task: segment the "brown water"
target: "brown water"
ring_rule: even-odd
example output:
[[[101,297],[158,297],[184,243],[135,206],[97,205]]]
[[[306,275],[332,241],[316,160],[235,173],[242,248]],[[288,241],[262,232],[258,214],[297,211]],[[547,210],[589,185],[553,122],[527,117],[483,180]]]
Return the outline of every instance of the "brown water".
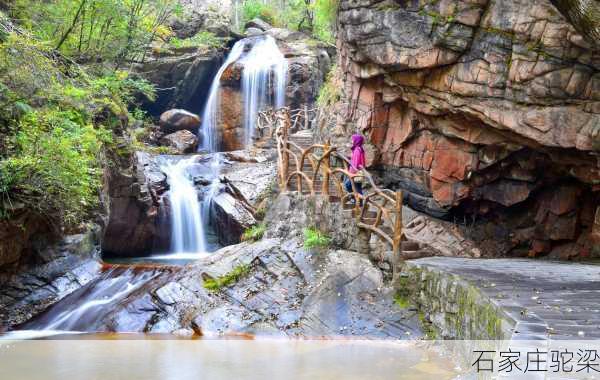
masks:
[[[79,335],[80,340],[0,341],[0,379],[178,379],[337,379],[434,379],[439,380],[455,378],[459,373],[452,361],[423,342],[361,341],[253,340],[163,340],[164,336],[130,335],[126,334]]]

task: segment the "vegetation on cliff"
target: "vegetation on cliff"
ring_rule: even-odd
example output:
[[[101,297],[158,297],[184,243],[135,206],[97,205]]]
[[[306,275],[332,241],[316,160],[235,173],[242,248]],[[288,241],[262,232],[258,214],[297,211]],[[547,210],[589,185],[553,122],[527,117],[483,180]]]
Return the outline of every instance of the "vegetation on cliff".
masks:
[[[295,30],[304,31],[325,42],[333,43],[334,39],[335,21],[338,4],[338,0],[294,0],[283,2],[275,1],[250,0],[242,2],[242,10],[244,23],[255,18],[259,18],[275,26]]]
[[[52,40],[42,40],[3,17],[1,23],[3,34],[0,43],[0,163],[0,217],[7,218],[25,210],[36,213],[56,227],[75,227],[98,204],[103,168],[105,164],[104,147],[111,147],[114,132],[126,123],[129,105],[140,95],[153,97],[153,88],[145,81],[133,78],[126,72],[112,69],[88,70],[76,63],[73,58],[54,49]]]

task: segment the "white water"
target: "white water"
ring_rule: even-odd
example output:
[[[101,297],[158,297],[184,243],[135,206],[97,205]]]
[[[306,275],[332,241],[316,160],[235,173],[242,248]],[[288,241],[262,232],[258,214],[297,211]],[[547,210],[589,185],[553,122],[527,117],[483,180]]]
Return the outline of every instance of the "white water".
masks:
[[[199,201],[196,189],[192,179],[188,172],[188,168],[195,163],[193,158],[178,161],[175,164],[170,162],[163,165],[160,169],[167,175],[167,179],[170,188],[168,195],[169,201],[171,208],[171,252],[176,254],[191,253],[202,253],[206,252],[206,239]]]
[[[244,146],[250,145],[254,133],[256,118],[259,111],[267,107],[279,108],[285,105],[285,91],[287,83],[287,76],[288,66],[287,61],[279,49],[273,37],[266,35],[239,40],[233,47],[225,62],[221,67],[213,81],[203,115],[203,122],[202,126],[203,140],[202,148],[212,152],[218,151],[220,146],[220,135],[219,131],[220,115],[220,86],[222,74],[232,63],[237,62],[242,65],[242,82],[241,86],[243,103],[244,137]]]
[[[201,129],[203,136],[199,136],[202,138],[202,148],[212,152],[219,150],[220,141],[220,137],[218,132],[220,104],[220,81],[223,73],[228,66],[239,59],[244,49],[244,45],[241,40],[234,45],[225,62],[220,68],[212,82],[208,99],[202,117],[202,127]]]
[[[256,120],[259,111],[269,106],[279,108],[285,106],[285,93],[288,67],[287,61],[277,46],[275,39],[269,36],[265,36],[264,38],[257,40],[249,52],[240,59],[243,66],[242,79],[242,88],[244,103],[244,127],[245,135],[244,146],[250,146],[254,133]],[[273,96],[271,96],[271,87],[273,90]]]

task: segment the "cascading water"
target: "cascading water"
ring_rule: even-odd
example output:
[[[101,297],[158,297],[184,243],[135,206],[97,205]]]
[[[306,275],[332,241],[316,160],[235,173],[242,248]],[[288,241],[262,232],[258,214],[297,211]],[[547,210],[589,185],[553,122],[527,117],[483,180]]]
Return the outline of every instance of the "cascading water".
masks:
[[[226,60],[220,68],[213,80],[203,114],[202,131],[202,148],[210,152],[214,152],[219,149],[220,141],[218,130],[219,120],[220,98],[220,81],[223,73],[229,65],[239,59],[245,47],[241,40],[237,42],[233,47]]]
[[[287,82],[288,63],[278,47],[274,38],[268,35],[243,39],[235,43],[227,59],[221,67],[212,83],[209,95],[203,115],[202,133],[203,141],[202,148],[212,152],[218,151],[220,146],[219,120],[220,116],[220,90],[221,78],[225,70],[232,64],[236,62],[242,66],[241,81],[242,98],[244,102],[243,114],[245,136],[244,137],[244,146],[249,146],[253,137],[257,115],[260,110],[270,106],[277,108],[285,106],[285,93]]]
[[[175,163],[166,163],[160,169],[166,174],[170,189],[168,195],[171,208],[171,252],[176,254],[187,253],[201,253],[206,252],[206,240],[200,206],[198,200],[197,192],[192,179],[188,173],[188,168],[196,162],[193,158],[181,160]]]
[[[244,128],[245,134],[244,145],[249,146],[252,141],[257,117],[260,110],[268,106],[272,106],[275,108],[283,107],[285,103],[285,93],[287,73],[288,68],[287,61],[279,49],[274,39],[268,35],[264,38],[260,39],[255,42],[252,48],[246,55],[241,58],[241,62],[243,66],[242,77],[242,88],[244,103]],[[273,90],[273,96],[271,96],[271,87]]]

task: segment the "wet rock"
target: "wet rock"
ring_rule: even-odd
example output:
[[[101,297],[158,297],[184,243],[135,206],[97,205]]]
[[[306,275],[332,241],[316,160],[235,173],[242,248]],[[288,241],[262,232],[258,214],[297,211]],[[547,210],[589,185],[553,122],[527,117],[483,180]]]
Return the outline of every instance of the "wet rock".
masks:
[[[276,335],[285,337],[350,336],[403,339],[420,337],[417,315],[394,305],[392,288],[384,283],[381,273],[366,256],[350,251],[325,250],[319,255],[313,255],[302,249],[300,240],[266,239],[252,244],[247,243],[226,247],[191,265],[177,270],[161,271],[149,280],[147,275],[139,281],[137,276],[128,280],[136,289],[120,300],[115,300],[116,306],[105,309],[91,320],[94,329],[100,331],[149,331],[189,335],[193,332],[203,336],[250,334]],[[217,290],[209,291],[202,286],[202,278],[223,276],[242,264],[247,266],[247,272],[235,281]],[[89,285],[84,294],[91,294],[103,284],[100,280]],[[114,282],[115,278],[107,276],[101,281]],[[61,313],[57,307],[52,313]]]
[[[196,133],[201,124],[200,117],[197,115],[182,109],[171,109],[161,114],[159,123],[162,133],[169,134],[185,130],[194,133]]]
[[[198,138],[191,132],[187,130],[181,130],[174,133],[169,134],[163,137],[160,141],[161,145],[170,147],[174,149],[177,153],[181,154],[192,153],[196,151],[198,144]]]
[[[100,273],[101,265],[99,261],[98,238],[97,228],[91,228],[85,233],[67,236],[61,240],[42,249],[36,253],[37,258],[35,262],[20,266],[18,274],[8,275],[4,273],[0,274],[0,331],[22,323],[43,311],[76,290],[92,281]]]
[[[259,18],[254,18],[246,23],[245,26],[246,29],[250,28],[254,28],[259,30],[262,31],[266,31],[272,28],[270,24],[263,20]]]

